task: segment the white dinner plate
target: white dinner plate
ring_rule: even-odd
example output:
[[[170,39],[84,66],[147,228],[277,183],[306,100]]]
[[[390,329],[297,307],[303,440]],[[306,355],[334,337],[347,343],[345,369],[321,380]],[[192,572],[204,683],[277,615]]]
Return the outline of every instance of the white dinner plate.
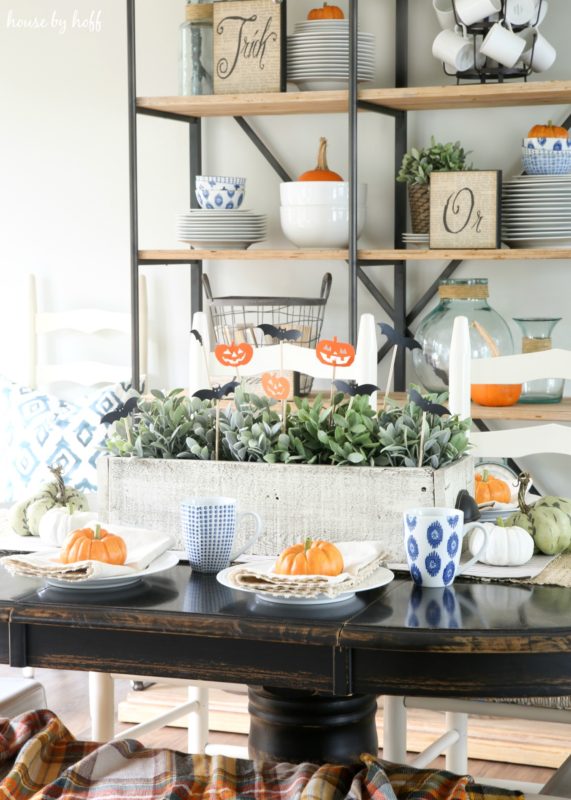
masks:
[[[217,574],[217,580],[223,585],[234,590],[256,595],[257,599],[274,604],[304,606],[320,606],[343,602],[353,598],[357,592],[378,588],[388,584],[394,579],[394,572],[384,567],[380,567],[360,584],[356,589],[343,593],[332,598],[322,594],[312,598],[285,598],[278,595],[272,595],[260,592],[254,589],[245,587],[237,587],[229,580],[229,574],[244,566],[237,565],[226,568]],[[275,559],[269,559],[265,561],[255,561],[256,566],[269,571],[275,563]]]
[[[507,236],[502,238],[503,242],[513,249],[528,249],[538,248],[551,249],[555,250],[560,249],[564,250],[571,249],[571,237],[548,237],[525,239],[516,239]]]
[[[348,85],[348,78],[341,79],[319,78],[313,78],[309,79],[297,79],[291,82],[295,84],[301,91],[323,91],[343,89],[347,89]],[[358,79],[359,83],[367,82],[362,79]]]
[[[179,561],[179,557],[175,552],[167,551],[153,561],[146,569],[135,572],[131,575],[125,575],[73,582],[65,581],[54,578],[45,578],[46,585],[54,588],[72,591],[91,591],[114,590],[133,585],[152,575],[165,571],[175,566]]]
[[[251,245],[258,242],[251,240],[225,241],[180,239],[180,241],[190,244],[193,249],[204,250],[245,250]]]

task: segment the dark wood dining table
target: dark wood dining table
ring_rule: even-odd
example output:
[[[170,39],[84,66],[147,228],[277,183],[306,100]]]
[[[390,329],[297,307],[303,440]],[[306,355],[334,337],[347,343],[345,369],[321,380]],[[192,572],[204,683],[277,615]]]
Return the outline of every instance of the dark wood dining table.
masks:
[[[444,697],[514,697],[571,695],[571,590],[557,587],[480,583],[459,580],[449,589],[419,589],[404,575],[384,587],[358,594],[345,602],[319,606],[298,606],[265,602],[255,595],[221,586],[214,576],[191,573],[189,566],[182,564],[127,589],[102,593],[47,588],[39,578],[12,577],[0,566],[0,661],[9,665],[135,674],[248,684],[249,688],[250,748],[253,754],[286,760],[352,761],[363,752],[377,749],[374,718],[377,694]]]

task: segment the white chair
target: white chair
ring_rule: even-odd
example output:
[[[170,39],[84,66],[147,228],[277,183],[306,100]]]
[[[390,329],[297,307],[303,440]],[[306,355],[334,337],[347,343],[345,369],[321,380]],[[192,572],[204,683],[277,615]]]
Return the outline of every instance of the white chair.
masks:
[[[424,766],[444,751],[446,758],[446,768],[453,772],[464,773],[468,772],[467,735],[468,714],[516,718],[552,722],[571,723],[571,698],[553,698],[553,706],[535,705],[527,699],[514,703],[472,700],[401,697],[384,697],[385,713],[384,757],[392,761],[406,761],[406,708],[421,708],[444,712],[446,716],[446,730],[442,737],[416,758],[412,763],[419,766]],[[449,389],[450,393],[449,404],[450,411],[464,418],[471,416],[470,393],[471,383],[503,384],[516,383],[545,378],[571,379],[571,352],[557,349],[535,353],[485,359],[471,359],[468,319],[460,317],[455,320],[452,338]],[[476,457],[509,457],[516,458],[543,453],[571,455],[571,428],[558,424],[541,424],[522,428],[471,433],[472,455]],[[560,769],[556,778],[543,787],[542,792],[556,793],[559,797],[571,797],[571,758]],[[502,785],[536,791],[541,788],[535,785],[520,787],[510,782]]]
[[[27,711],[43,709],[47,708],[47,704],[45,692],[43,685],[37,681],[29,678],[18,678],[2,677],[0,681],[0,717],[7,718],[13,718]]]

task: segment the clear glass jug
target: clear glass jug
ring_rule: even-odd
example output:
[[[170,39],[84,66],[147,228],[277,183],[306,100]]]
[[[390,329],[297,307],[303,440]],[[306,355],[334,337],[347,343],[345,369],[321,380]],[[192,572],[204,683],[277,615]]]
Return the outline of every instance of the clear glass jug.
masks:
[[[180,27],[179,94],[185,96],[213,94],[213,3],[200,0],[187,0],[186,11],[186,20]]]

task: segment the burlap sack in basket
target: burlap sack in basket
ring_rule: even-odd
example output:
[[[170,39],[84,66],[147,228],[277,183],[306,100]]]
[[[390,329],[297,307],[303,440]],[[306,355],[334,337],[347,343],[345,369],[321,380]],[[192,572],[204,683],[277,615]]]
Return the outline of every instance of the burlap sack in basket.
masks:
[[[428,234],[430,227],[430,191],[428,185],[419,185],[413,184],[408,187],[409,204],[410,208],[412,229],[413,233],[423,233]]]

